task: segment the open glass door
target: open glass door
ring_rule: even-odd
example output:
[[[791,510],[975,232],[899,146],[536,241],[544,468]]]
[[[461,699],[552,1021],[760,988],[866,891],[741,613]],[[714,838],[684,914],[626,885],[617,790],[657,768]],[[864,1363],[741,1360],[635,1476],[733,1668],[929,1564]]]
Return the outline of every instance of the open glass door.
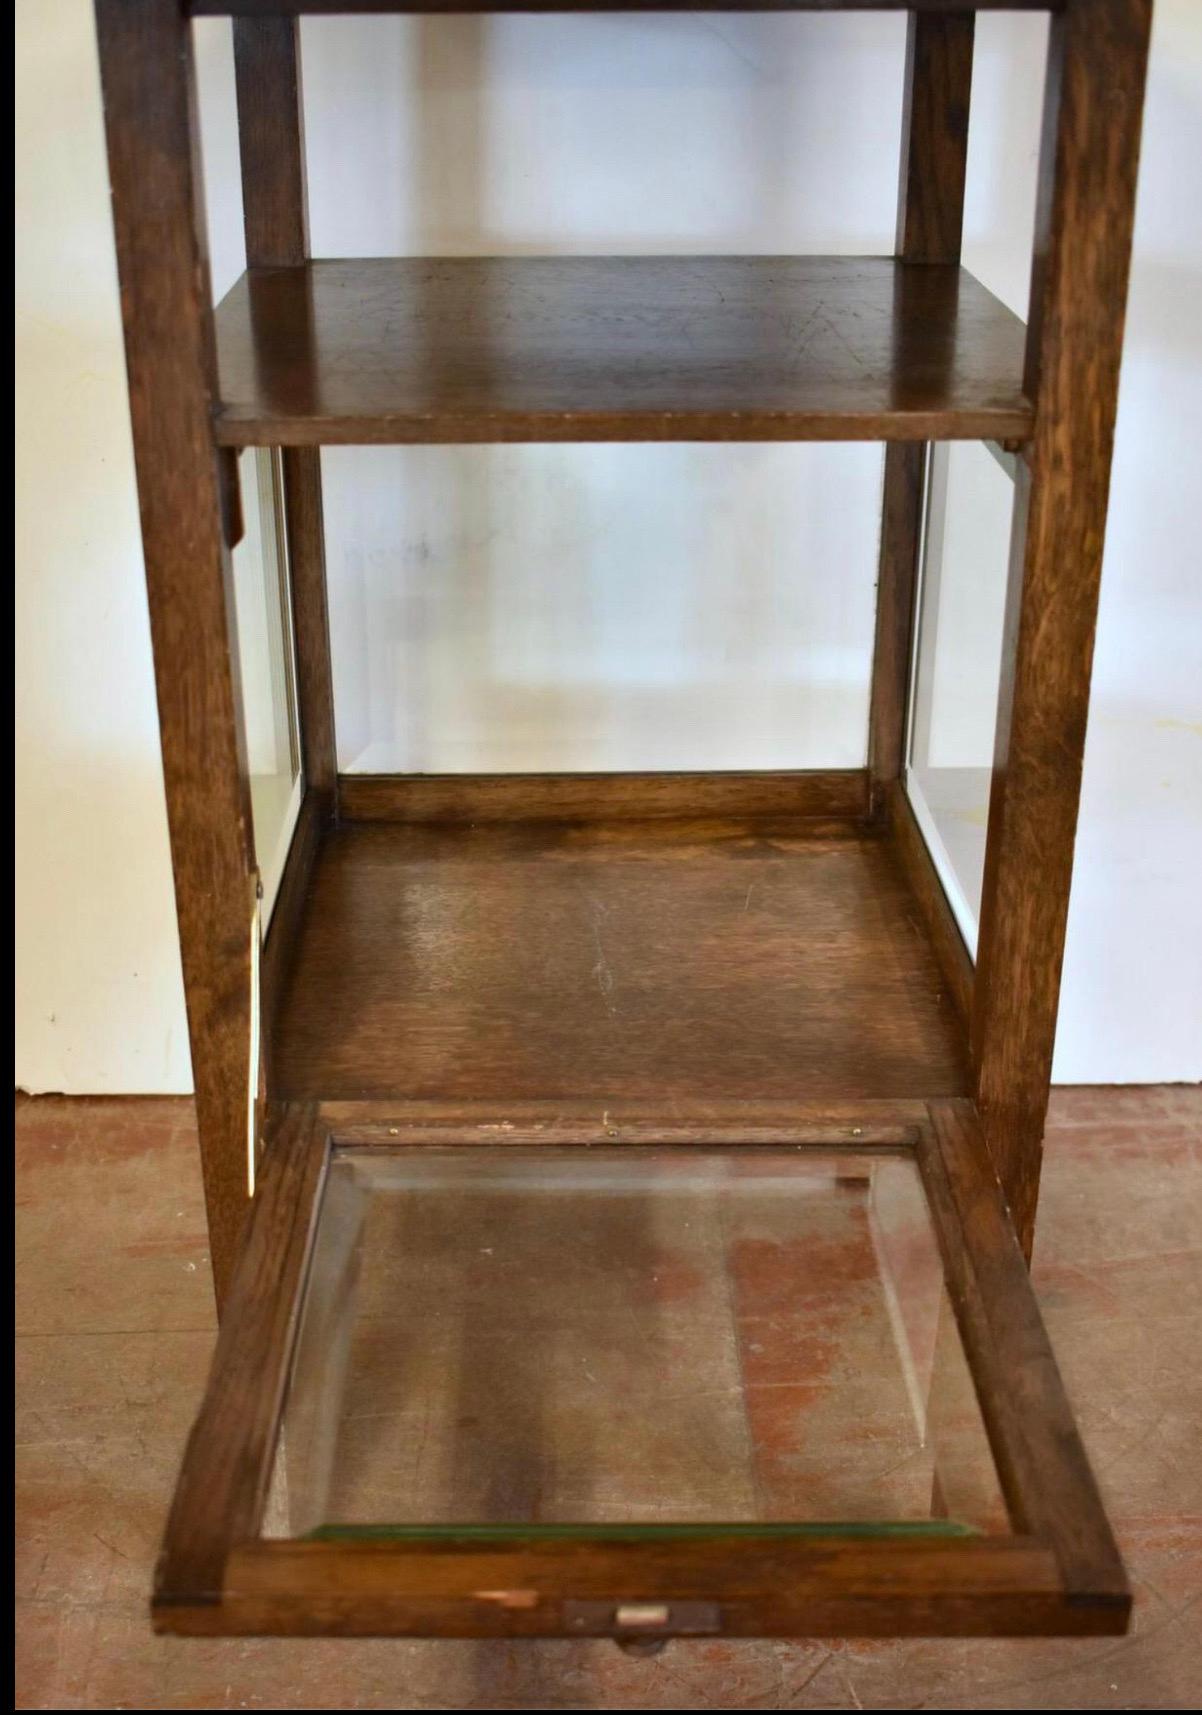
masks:
[[[603,1124],[337,1123],[312,1106],[278,1109],[204,1404],[185,1458],[158,1574],[155,1623],[167,1632],[468,1636],[601,1636],[650,1645],[674,1636],[1105,1633],[1124,1630],[1130,1602],[1123,1575],[970,1103],[956,1100],[912,1108],[912,1123],[754,1135],[719,1123],[709,1144],[679,1148],[670,1127],[610,1116]]]

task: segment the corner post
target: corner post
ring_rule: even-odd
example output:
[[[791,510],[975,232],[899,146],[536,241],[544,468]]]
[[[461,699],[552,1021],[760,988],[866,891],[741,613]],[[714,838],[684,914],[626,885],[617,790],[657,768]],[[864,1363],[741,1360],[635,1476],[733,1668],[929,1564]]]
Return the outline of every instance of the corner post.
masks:
[[[96,12],[109,166],[168,818],[207,1215],[218,1309],[223,1303],[247,1206],[251,1067],[252,953],[256,874],[237,657],[232,573],[223,517],[221,472],[211,427],[215,371],[202,187],[198,161],[190,30],[177,0],[97,0]]]
[[[1034,432],[1018,469],[972,1028],[974,1087],[984,1133],[1026,1253],[1030,1255],[1051,1071],[1083,756],[1131,243],[1151,0],[1068,0],[1051,24],[1025,378],[1035,409]]]

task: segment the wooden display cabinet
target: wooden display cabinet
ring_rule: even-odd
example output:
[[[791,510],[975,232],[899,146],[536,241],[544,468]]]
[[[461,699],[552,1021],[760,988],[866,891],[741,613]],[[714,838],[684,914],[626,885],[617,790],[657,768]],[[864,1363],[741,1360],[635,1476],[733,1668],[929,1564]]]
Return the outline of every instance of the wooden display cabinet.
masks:
[[[163,1631],[609,1637],[645,1649],[679,1635],[1115,1632],[1126,1628],[1130,1595],[1027,1282],[1077,811],[1125,300],[1151,0],[1010,0],[1009,9],[1052,13],[1029,326],[959,266],[975,13],[995,0],[875,0],[909,15],[896,254],[891,257],[310,260],[297,14],[673,9],[677,6],[274,0],[96,0],[107,135],[178,914],[220,1335],[209,1390],[184,1460],[153,1601]],[[885,485],[867,767],[840,772],[340,777],[326,607],[319,447],[334,443],[777,440],[883,441]],[[929,446],[976,439],[1005,447],[1014,482],[1014,524],[977,955],[969,955],[904,790],[904,748]],[[899,1517],[864,1510],[897,1499],[845,1459],[843,1488],[814,1463],[744,1485],[717,1418],[676,1417],[671,1377],[740,1358],[737,1396],[756,1443],[754,1351],[782,1386],[812,1382],[813,1259],[870,1245],[882,1292],[856,1302],[857,1340],[891,1316],[913,1414],[891,1417],[914,1475]],[[273,448],[286,531],[302,800],[263,943],[230,557],[240,532],[239,448]],[[188,14],[233,14],[248,272],[215,310],[209,299]],[[404,1382],[373,1494],[391,1497],[383,1518],[346,1494],[341,1398],[368,1323],[408,1342],[377,1388]],[[605,1490],[576,1483],[565,1423],[578,1421],[563,1354],[602,1352],[596,1445],[615,1471]],[[717,1358],[663,1309],[661,1263],[675,1245],[704,1299],[711,1267],[734,1285],[710,1318]],[[636,1482],[638,1435],[659,1417],[684,1499],[665,1518]],[[459,1461],[449,1478],[396,1485],[420,1400]],[[957,1453],[974,1412],[988,1443],[1001,1509],[975,1505]],[[500,1222],[509,1242],[495,1291],[463,1256]],[[450,1340],[473,1353],[457,1408],[441,1394]],[[832,1328],[864,1272],[828,1277],[819,1300]],[[770,1291],[745,1264],[765,1247],[796,1260]],[[862,1411],[887,1388],[864,1358]],[[761,0],[760,10],[823,10],[821,0]],[[548,1454],[531,1465],[516,1423]],[[641,1403],[622,1417],[624,1376]]]

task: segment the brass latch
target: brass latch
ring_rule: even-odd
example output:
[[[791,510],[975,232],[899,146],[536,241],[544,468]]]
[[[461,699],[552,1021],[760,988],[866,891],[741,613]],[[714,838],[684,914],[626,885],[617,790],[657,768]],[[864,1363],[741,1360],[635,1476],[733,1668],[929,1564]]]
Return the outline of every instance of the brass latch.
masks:
[[[670,1602],[640,1602],[566,1601],[563,1606],[564,1620],[569,1631],[588,1636],[610,1637],[630,1654],[649,1655],[658,1653],[672,1637],[711,1635],[721,1632],[721,1616],[717,1604],[690,1601]]]

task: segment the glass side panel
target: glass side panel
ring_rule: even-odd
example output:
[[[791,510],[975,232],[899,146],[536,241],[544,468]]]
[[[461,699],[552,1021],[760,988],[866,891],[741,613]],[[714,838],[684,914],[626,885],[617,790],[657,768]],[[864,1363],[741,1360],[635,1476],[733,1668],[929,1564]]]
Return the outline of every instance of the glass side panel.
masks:
[[[917,1171],[909,1155],[784,1149],[479,1149],[338,1150],[331,1163],[308,1282],[266,1526],[267,1534],[300,1536],[337,1527],[622,1527],[773,1524],[1005,1529],[1006,1518],[968,1371],[944,1294],[941,1264]]]
[[[239,475],[245,532],[232,554],[239,661],[256,854],[264,891],[264,922],[269,917],[299,806],[300,765],[286,535],[282,506],[282,476],[278,449],[253,448],[239,454]]]
[[[935,445],[929,457],[927,520],[922,564],[907,777],[908,795],[969,949],[976,950],[993,761],[1014,487],[1004,461],[984,443],[960,442]]]

